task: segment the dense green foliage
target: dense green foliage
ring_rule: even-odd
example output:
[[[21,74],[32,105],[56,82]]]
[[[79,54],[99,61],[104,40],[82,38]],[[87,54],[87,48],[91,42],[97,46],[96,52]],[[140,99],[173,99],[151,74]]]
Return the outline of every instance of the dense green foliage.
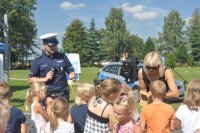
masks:
[[[155,47],[155,45],[152,39],[151,38],[150,36],[145,43],[144,46],[144,54],[146,55],[148,52],[156,50]]]
[[[182,34],[183,36],[182,30],[184,26],[185,22],[185,21],[180,18],[180,15],[178,11],[174,10],[172,10],[167,17],[164,18],[163,35],[163,40],[165,45],[162,46],[167,53],[172,52],[172,53],[176,52],[174,51],[175,49],[173,48],[177,48],[180,44],[182,41]]]
[[[191,50],[192,50],[191,52],[194,58],[194,61],[198,61],[199,63],[200,59],[200,11],[199,9],[195,9],[195,11],[193,13],[192,17],[189,22],[188,32],[189,42],[191,46]]]
[[[34,18],[34,14],[33,12],[36,8],[36,0],[8,0],[10,1],[5,0],[1,0],[0,3],[0,21],[2,22],[3,15],[7,13],[8,18],[9,30],[9,42],[12,46],[11,60],[12,62],[16,61],[20,61],[23,66],[23,60],[35,54],[35,50],[33,49],[37,47],[37,45],[34,40],[35,39],[37,30],[36,31],[36,26]],[[4,28],[0,27],[0,42],[4,42],[3,34],[3,29]]]
[[[66,32],[64,35],[63,42],[63,48],[64,52],[69,53],[79,53],[80,57],[81,63],[86,63],[86,58],[89,52],[89,50],[87,48],[86,40],[86,36],[85,27],[84,27],[82,22],[78,19],[77,19],[73,21],[70,26],[67,27]]]

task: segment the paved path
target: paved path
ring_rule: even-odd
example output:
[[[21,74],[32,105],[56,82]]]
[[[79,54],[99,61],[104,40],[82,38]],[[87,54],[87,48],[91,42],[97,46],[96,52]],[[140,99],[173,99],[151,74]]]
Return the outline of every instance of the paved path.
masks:
[[[26,122],[27,128],[27,130],[28,128],[27,133],[29,133],[29,129],[31,124],[31,114],[29,113],[24,113],[27,119]],[[180,130],[175,130],[177,131],[173,131],[170,133],[182,133],[182,131]]]

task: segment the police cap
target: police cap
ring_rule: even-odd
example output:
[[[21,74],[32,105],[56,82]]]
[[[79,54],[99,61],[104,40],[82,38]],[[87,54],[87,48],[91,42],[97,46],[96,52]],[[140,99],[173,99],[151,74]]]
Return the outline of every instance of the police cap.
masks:
[[[53,33],[48,33],[43,35],[42,35],[38,38],[42,39],[43,43],[44,44],[48,44],[50,46],[55,46],[59,43],[57,39],[56,40],[56,36],[59,34]]]

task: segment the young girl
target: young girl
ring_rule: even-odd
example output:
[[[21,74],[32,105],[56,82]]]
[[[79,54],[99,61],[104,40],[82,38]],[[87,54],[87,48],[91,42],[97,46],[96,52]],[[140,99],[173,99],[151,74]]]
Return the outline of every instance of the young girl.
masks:
[[[13,95],[12,91],[10,87],[7,82],[2,82],[4,83],[0,83],[0,99],[4,104],[5,105],[9,108],[10,112],[8,121],[7,125],[8,125],[6,128],[5,133],[26,133],[26,126],[25,121],[26,123],[26,118],[23,112],[19,109],[13,106],[11,102],[11,99]]]
[[[84,128],[87,114],[88,108],[87,104],[91,98],[93,95],[94,97],[94,90],[95,90],[93,85],[86,83],[82,84],[81,84],[77,87],[76,91],[75,104],[71,109],[70,114],[68,118],[68,122],[73,122],[74,124],[75,129],[75,133],[82,133],[84,132]]]
[[[180,105],[180,106],[176,112],[175,117],[176,115],[175,121],[174,119],[172,126],[173,124],[174,129],[177,129],[182,128],[183,133],[191,133],[198,129],[200,129],[200,79],[193,79],[188,85],[188,87],[186,91],[186,96],[184,100],[182,105]]]
[[[31,84],[31,88],[28,90],[26,98],[26,104],[25,102],[26,107],[26,111],[29,111],[29,106],[31,106],[31,118],[32,122],[31,123],[31,127],[30,132],[33,133],[44,133],[44,129],[46,124],[48,121],[48,115],[46,111],[42,105],[41,106],[40,101],[45,99],[46,95],[46,85],[42,82],[35,82]]]
[[[120,91],[122,87],[121,82],[116,79],[113,79],[109,78],[111,79],[106,79],[98,86],[96,86],[98,91],[97,96],[92,97],[92,98],[88,104],[88,111],[85,125],[84,132],[85,133],[93,133],[91,132],[100,133],[110,133],[112,128],[111,117],[112,116],[114,116],[114,112],[112,104],[117,98],[120,95]]]
[[[62,97],[59,97],[57,98],[53,101],[51,110],[52,110],[50,117],[50,122],[48,122],[45,129],[45,133],[74,133],[74,125],[70,123],[66,122],[66,120],[68,116],[69,110],[68,103],[66,99]]]
[[[121,96],[118,98],[114,104],[114,108],[115,116],[112,120],[113,120],[115,127],[114,125],[113,133],[142,133],[141,131],[140,124],[136,121],[134,119],[134,112],[136,112],[136,108],[134,98],[133,100],[133,96],[129,90],[129,93]]]
[[[131,90],[131,89],[128,84],[123,84],[122,87],[120,96],[127,95],[131,95],[132,96],[134,101],[135,101],[135,96]],[[134,113],[133,117],[135,118],[132,118],[136,121],[139,121],[140,117],[140,115],[137,109],[138,108],[135,108],[133,113]]]

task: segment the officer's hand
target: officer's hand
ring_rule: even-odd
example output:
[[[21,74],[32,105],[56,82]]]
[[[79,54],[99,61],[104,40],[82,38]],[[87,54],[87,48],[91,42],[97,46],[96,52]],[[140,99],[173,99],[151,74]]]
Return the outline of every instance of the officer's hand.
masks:
[[[71,72],[69,75],[69,77],[71,80],[75,80],[75,75],[76,77],[75,72]]]
[[[50,71],[49,71],[46,76],[47,81],[52,79],[54,75],[54,72]]]

